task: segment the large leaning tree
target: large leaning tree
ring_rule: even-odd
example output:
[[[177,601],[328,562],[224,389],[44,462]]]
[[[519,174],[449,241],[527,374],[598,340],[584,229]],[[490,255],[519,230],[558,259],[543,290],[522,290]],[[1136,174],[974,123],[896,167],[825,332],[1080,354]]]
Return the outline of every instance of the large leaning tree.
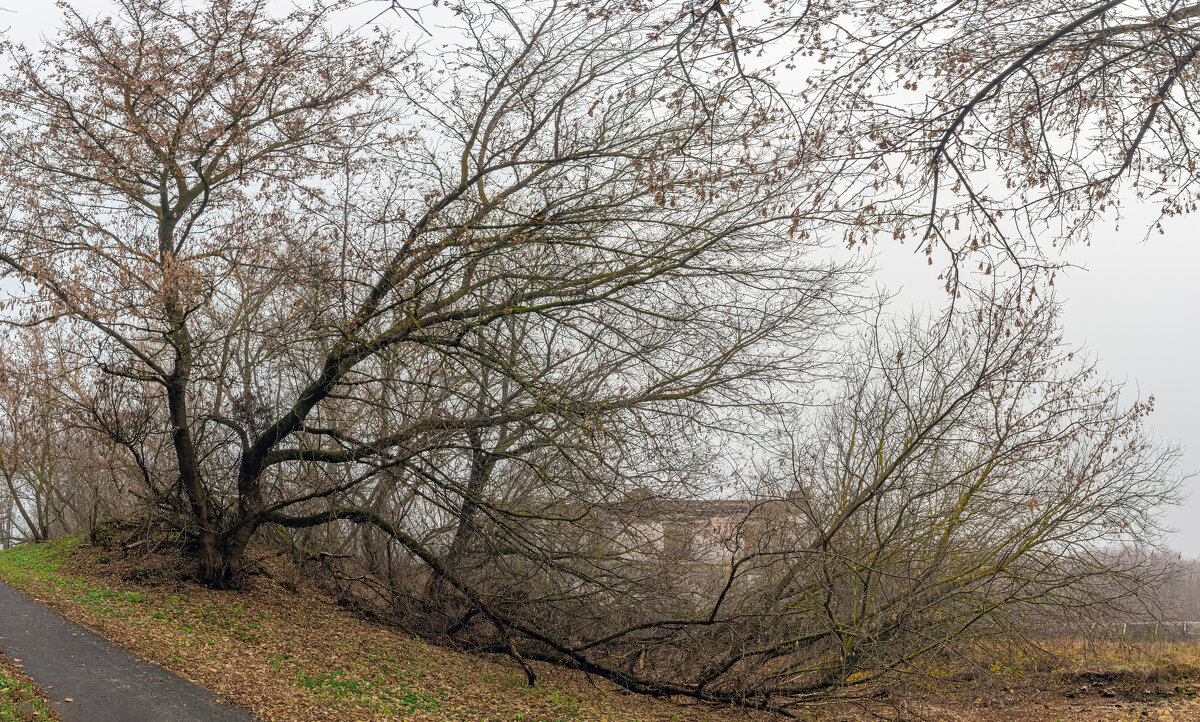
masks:
[[[759,403],[765,382],[812,374],[817,357],[803,358],[839,311],[853,270],[823,254],[811,227],[853,216],[831,208],[818,219],[803,209],[824,192],[784,102],[740,78],[687,77],[678,58],[704,64],[705,49],[652,40],[656,14],[586,12],[554,5],[470,12],[460,41],[438,51],[332,27],[337,2],[275,18],[257,1],[207,2],[193,8],[160,0],[125,0],[114,17],[93,21],[68,12],[63,32],[42,51],[11,48],[14,66],[0,91],[3,137],[0,261],[21,288],[20,323],[67,322],[95,370],[94,389],[76,394],[95,422],[131,451],[168,437],[171,461],[146,477],[164,508],[177,508],[199,556],[202,579],[218,586],[234,581],[251,538],[262,526],[307,527],[341,521],[379,527],[447,579],[455,578],[426,532],[475,518],[485,477],[519,465],[545,483],[512,503],[512,515],[554,505],[576,490],[544,470],[563,465],[607,482],[588,491],[591,502],[620,500],[622,484],[674,483],[662,474],[635,479],[683,425],[722,426],[725,409]],[[133,439],[119,427],[131,398],[148,417]]]

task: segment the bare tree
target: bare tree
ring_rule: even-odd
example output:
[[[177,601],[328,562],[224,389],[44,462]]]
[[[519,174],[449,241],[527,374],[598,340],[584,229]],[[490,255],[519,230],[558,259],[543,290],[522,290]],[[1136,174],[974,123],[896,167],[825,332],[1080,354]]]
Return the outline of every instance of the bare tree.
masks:
[[[1177,450],[1157,444],[1142,426],[1154,400],[1122,403],[1120,387],[1105,380],[1059,338],[1053,305],[1023,310],[1012,297],[951,323],[877,327],[850,373],[844,393],[819,423],[786,435],[779,469],[768,473],[785,489],[807,529],[793,555],[783,554],[765,589],[773,603],[787,603],[781,620],[796,614],[793,635],[812,651],[798,656],[784,645],[757,658],[779,655],[789,663],[770,666],[769,683],[798,678],[820,685],[860,682],[906,667],[917,656],[950,647],[980,631],[1015,631],[1030,610],[1043,608],[1084,610],[1132,601],[1153,575],[1140,554],[1113,556],[1112,549],[1137,546],[1146,551],[1162,541],[1158,512],[1175,498]]]
[[[721,81],[703,89],[679,77],[658,46],[642,47],[649,19],[626,15],[604,24],[556,7],[470,17],[468,43],[424,60],[382,41],[326,33],[327,7],[273,20],[257,3],[216,3],[193,13],[167,3],[129,0],[111,25],[70,15],[63,35],[37,58],[19,50],[6,89],[4,264],[36,289],[28,295],[27,322],[68,317],[103,373],[161,390],[150,411],[163,415],[201,556],[201,577],[217,585],[233,581],[253,533],[265,523],[304,526],[347,518],[400,531],[367,507],[340,505],[341,495],[383,477],[416,489],[452,450],[508,443],[517,432],[525,451],[555,444],[554,439],[614,434],[618,417],[647,427],[705,404],[733,403],[742,389],[800,370],[791,359],[814,343],[809,334],[838,316],[838,295],[848,277],[837,264],[809,252],[818,246],[790,198],[814,193],[810,180],[784,171],[798,162],[781,109],[749,97],[731,104]],[[404,537],[411,552],[426,555],[417,538]]]
[[[112,469],[114,508],[154,509],[188,538],[204,583],[236,585],[255,534],[267,527],[312,560],[348,556],[368,571],[359,580],[431,620],[441,634],[524,659],[545,659],[605,676],[633,690],[780,709],[890,675],[978,630],[1001,629],[1013,607],[1103,605],[1138,589],[1138,576],[1104,550],[1132,539],[1152,541],[1159,506],[1173,499],[1172,454],[1140,428],[1149,403],[1123,407],[1116,389],[1061,344],[1053,312],[1030,284],[951,309],[939,324],[876,325],[870,339],[846,348],[861,268],[826,245],[888,233],[946,243],[956,267],[969,254],[1002,250],[1024,270],[1052,264],[999,229],[1000,209],[1027,211],[1034,182],[992,207],[961,158],[984,101],[971,101],[956,56],[942,31],[995,9],[862,7],[772,6],[743,22],[723,2],[697,8],[485,3],[458,7],[461,33],[439,49],[393,36],[331,29],[345,3],[319,4],[276,18],[257,0],[212,0],[192,10],[173,0],[122,0],[116,17],[93,21],[68,11],[62,33],[41,52],[12,48],[13,68],[0,87],[0,257],[13,291],[13,326],[60,328],[48,394]],[[919,114],[873,97],[928,67],[953,79]],[[790,93],[781,78],[814,56],[813,84]],[[1022,233],[1048,219],[1026,211]],[[844,387],[812,407],[833,379]],[[1063,22],[1090,27],[1103,13]]]
[[[53,522],[62,520],[65,488],[61,478],[65,470],[60,467],[58,449],[63,440],[62,429],[56,422],[56,410],[36,375],[22,368],[27,365],[45,366],[45,359],[25,357],[12,353],[11,346],[0,362],[6,373],[0,383],[0,474],[3,478],[9,511],[22,531],[14,536],[21,539],[38,542],[51,538]]]
[[[41,542],[62,533],[91,531],[99,521],[127,513],[130,508],[127,486],[120,481],[128,476],[118,456],[112,453],[110,440],[77,423],[75,403],[65,391],[80,385],[90,372],[74,364],[75,357],[53,330],[17,329],[5,335],[4,351],[0,353],[0,475],[4,489],[5,512],[10,521],[6,538]]]

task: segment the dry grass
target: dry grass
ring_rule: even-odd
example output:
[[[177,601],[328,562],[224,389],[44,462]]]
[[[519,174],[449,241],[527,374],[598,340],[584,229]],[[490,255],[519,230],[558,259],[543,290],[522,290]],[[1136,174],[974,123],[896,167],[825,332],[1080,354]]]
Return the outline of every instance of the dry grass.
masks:
[[[1200,720],[1200,644],[1193,642],[1158,642],[1135,644],[1112,641],[1083,642],[1072,638],[1041,643],[1040,650],[1026,645],[989,650],[989,669],[976,679],[965,681],[952,664],[942,665],[925,679],[925,689],[915,693],[900,706],[909,713],[903,717],[939,722],[981,722],[1001,719],[1024,722],[1086,722],[1105,720]]]
[[[294,593],[269,580],[257,579],[243,592],[219,592],[168,578],[153,562],[126,560],[71,540],[0,552],[0,577],[80,623],[140,655],[214,691],[232,703],[266,720],[671,720],[705,721],[755,718],[742,711],[664,701],[628,694],[600,681],[546,665],[536,665],[541,681],[529,689],[519,668],[506,660],[482,658],[430,645],[355,616],[316,593]]]
[[[1100,641],[1085,641],[1073,639],[1055,640],[1047,645],[1060,659],[1059,671],[1067,672],[1111,671],[1145,683],[1200,679],[1200,642],[1157,640],[1128,642],[1104,640]]]

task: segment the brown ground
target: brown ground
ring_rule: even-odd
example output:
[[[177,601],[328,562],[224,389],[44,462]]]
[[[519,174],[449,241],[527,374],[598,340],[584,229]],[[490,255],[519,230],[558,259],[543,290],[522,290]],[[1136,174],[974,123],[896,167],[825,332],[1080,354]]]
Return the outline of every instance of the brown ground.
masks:
[[[1198,688],[1189,685],[1187,694],[1158,697],[1158,691],[1146,696],[1134,691],[1118,691],[1102,686],[1079,686],[1079,692],[1069,691],[1052,679],[1041,678],[995,693],[983,694],[972,698],[970,692],[953,695],[941,700],[926,698],[910,703],[911,718],[940,722],[983,722],[995,720],[1018,720],[1032,722],[1077,722],[1108,720],[1200,720],[1200,705],[1195,698]]]
[[[538,663],[539,685],[529,689],[518,665],[501,658],[482,658],[428,644],[358,617],[316,593],[289,591],[268,578],[256,577],[244,592],[220,592],[173,579],[152,560],[128,558],[95,547],[60,544],[21,548],[0,554],[0,577],[68,617],[140,655],[214,691],[265,720],[525,720],[668,721],[755,720],[743,711],[652,699],[624,692],[601,680]]]
[[[1020,722],[1078,722],[1132,720],[1200,720],[1200,642],[1151,642],[1139,643],[1095,642],[1084,645],[1070,640],[1045,641],[1041,646],[1047,653],[1034,658],[1018,651],[996,652],[989,671],[970,683],[928,678],[912,686],[926,689],[911,689],[895,707],[901,712],[894,717],[933,722],[989,722],[997,720]]]
[[[528,688],[519,667],[506,659],[474,656],[428,644],[352,614],[311,589],[300,593],[258,576],[244,593],[218,592],[179,580],[155,558],[128,558],[96,548],[65,542],[0,553],[0,576],[81,624],[215,692],[266,720],[533,720],[658,721],[767,720],[767,715],[640,697],[572,672],[538,663],[539,684]],[[800,716],[820,721],[885,719],[939,722],[1142,720],[1200,720],[1200,644],[1118,645],[1084,648],[1058,644],[1056,665],[1050,670],[1022,659],[998,659],[980,680],[964,684],[931,677],[868,707],[847,704],[807,708]]]
[[[46,693],[38,684],[22,671],[20,659],[10,659],[0,654],[0,722],[56,722],[60,718],[50,707]]]

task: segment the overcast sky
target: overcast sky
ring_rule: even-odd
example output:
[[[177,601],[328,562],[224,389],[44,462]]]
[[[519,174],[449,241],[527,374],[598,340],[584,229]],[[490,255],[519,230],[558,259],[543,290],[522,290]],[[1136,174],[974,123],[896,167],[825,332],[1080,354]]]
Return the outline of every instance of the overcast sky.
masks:
[[[1196,231],[1200,218],[1177,219],[1145,240],[1145,231],[1154,216],[1147,208],[1128,210],[1119,230],[1112,223],[1094,228],[1090,245],[1075,245],[1065,250],[1064,259],[1082,268],[1067,269],[1056,279],[1057,297],[1062,304],[1064,333],[1068,343],[1086,348],[1097,360],[1099,369],[1114,380],[1125,382],[1131,398],[1154,396],[1156,409],[1148,424],[1160,438],[1185,448],[1180,470],[1184,473],[1200,470],[1200,336],[1196,317],[1200,312],[1200,248]],[[894,301],[897,306],[941,304],[946,297],[937,278],[939,268],[928,266],[924,254],[913,254],[913,246],[882,246],[877,259],[879,281],[898,293]],[[1191,499],[1184,506],[1167,511],[1167,524],[1174,529],[1172,544],[1187,555],[1200,557],[1200,479],[1190,479],[1185,488]]]
[[[1070,339],[1085,343],[1099,358],[1101,367],[1111,376],[1137,386],[1142,396],[1155,395],[1156,411],[1149,421],[1159,436],[1185,447],[1181,470],[1188,472],[1200,470],[1200,344],[1196,315],[1200,310],[1200,250],[1195,229],[1199,218],[1174,221],[1162,236],[1155,234],[1142,243],[1143,227],[1129,222],[1120,233],[1111,227],[1094,230],[1091,246],[1070,249],[1071,260],[1085,266],[1087,270],[1072,272],[1059,288],[1065,303],[1065,328]],[[1189,555],[1200,556],[1200,480],[1194,479],[1187,484],[1192,497],[1183,507],[1171,511],[1167,519],[1176,530],[1175,545]]]
[[[1056,283],[1059,300],[1065,303],[1064,322],[1068,342],[1085,346],[1098,357],[1100,368],[1112,378],[1124,381],[1141,396],[1155,395],[1157,409],[1149,423],[1159,436],[1186,448],[1182,466],[1185,472],[1200,470],[1200,387],[1196,361],[1200,356],[1200,340],[1195,315],[1200,312],[1200,246],[1195,229],[1200,218],[1177,220],[1164,235],[1153,234],[1147,242],[1142,241],[1149,213],[1128,210],[1120,231],[1111,226],[1095,228],[1090,246],[1070,247],[1066,258],[1084,269],[1070,271]],[[899,292],[898,304],[940,304],[945,300],[937,274],[910,246],[885,246],[879,254],[880,282]],[[0,0],[0,6],[12,9],[0,14],[0,23],[8,26],[10,39],[34,45],[41,36],[52,34],[61,14],[53,0]],[[1176,529],[1173,544],[1187,555],[1200,556],[1200,479],[1187,484],[1192,499],[1182,507],[1168,511],[1168,524]],[[77,0],[72,4],[84,15],[95,15],[111,5],[109,0]]]

